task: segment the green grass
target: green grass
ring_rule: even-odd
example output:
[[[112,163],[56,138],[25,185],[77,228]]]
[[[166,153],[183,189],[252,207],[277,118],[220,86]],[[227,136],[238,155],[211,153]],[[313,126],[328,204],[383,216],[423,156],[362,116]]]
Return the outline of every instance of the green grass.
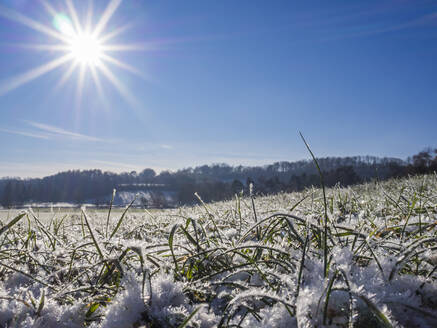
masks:
[[[261,197],[237,197],[235,201],[205,204],[200,200],[200,206],[168,210],[112,209],[110,214],[107,210],[67,211],[30,211],[20,214],[4,211],[0,215],[0,280],[4,287],[0,303],[15,310],[13,315],[0,325],[21,325],[26,315],[35,320],[56,316],[52,310],[55,305],[72,312],[79,326],[113,327],[104,319],[123,307],[130,307],[138,312],[129,327],[144,325],[151,327],[198,327],[202,321],[221,327],[277,325],[280,320],[291,327],[334,325],[342,327],[365,327],[370,324],[376,327],[437,323],[437,178],[434,174],[384,182],[374,182],[349,188],[309,189],[302,192]],[[121,303],[131,284],[137,284],[140,294],[136,303]],[[164,301],[164,286],[180,291],[172,298]],[[163,283],[163,276],[171,282]]]

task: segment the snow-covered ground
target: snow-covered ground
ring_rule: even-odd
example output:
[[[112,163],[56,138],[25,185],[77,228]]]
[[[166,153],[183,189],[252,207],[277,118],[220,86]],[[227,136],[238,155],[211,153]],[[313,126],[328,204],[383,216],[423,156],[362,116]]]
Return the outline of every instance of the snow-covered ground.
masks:
[[[0,212],[0,327],[218,327],[392,327],[437,327],[437,179],[435,175],[367,184],[345,189],[335,188],[326,191],[326,203],[321,189],[309,189],[304,192],[252,198],[237,198],[233,201],[199,205],[195,207],[151,212],[113,212],[109,218],[107,213],[84,209],[83,213],[53,213],[41,215],[32,210],[19,214],[6,211]]]

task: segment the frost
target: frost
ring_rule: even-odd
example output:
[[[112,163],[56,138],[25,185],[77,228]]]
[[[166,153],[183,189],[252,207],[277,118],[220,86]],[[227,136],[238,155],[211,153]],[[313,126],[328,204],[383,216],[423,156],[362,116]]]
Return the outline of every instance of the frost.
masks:
[[[111,304],[107,308],[105,312],[105,319],[102,323],[102,328],[107,328],[130,327],[135,323],[140,321],[142,314],[145,310],[145,306],[141,296],[141,287],[133,276],[128,276],[124,281],[125,290],[118,294]]]
[[[437,238],[437,176],[428,176],[425,189],[419,192],[423,184],[422,176],[346,188],[327,189],[329,223],[327,227],[327,252],[323,249],[325,232],[323,224],[324,204],[321,190],[312,188],[302,192],[253,198],[257,214],[256,223],[251,198],[241,198],[239,211],[235,207],[235,201],[151,212],[128,212],[112,239],[108,236],[119,223],[121,212],[114,208],[108,221],[106,212],[87,210],[88,227],[81,212],[58,213],[29,210],[25,219],[4,232],[2,239],[0,266],[0,327],[65,328],[89,327],[96,328],[178,327],[186,320],[189,328],[207,328],[237,325],[244,327],[344,327],[350,325],[377,328],[385,320],[395,327],[437,327]],[[413,199],[418,197],[421,208],[411,208]],[[288,210],[299,201],[299,207]],[[130,195],[116,194],[127,199]]]

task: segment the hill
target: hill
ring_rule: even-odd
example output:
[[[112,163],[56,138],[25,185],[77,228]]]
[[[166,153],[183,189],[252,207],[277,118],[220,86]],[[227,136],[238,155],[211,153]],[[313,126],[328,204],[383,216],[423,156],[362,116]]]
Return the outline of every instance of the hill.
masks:
[[[174,172],[164,171],[157,174],[153,169],[145,169],[139,173],[134,171],[118,174],[99,170],[69,171],[60,173],[40,179],[5,178],[0,180],[0,203],[3,207],[18,206],[35,203],[65,203],[107,205],[111,202],[113,188],[118,190],[115,205],[127,205],[139,193],[134,205],[151,208],[173,207],[197,203],[195,192],[201,194],[205,202],[225,200],[233,198],[236,193],[249,193],[249,185],[253,184],[255,194],[272,194],[280,192],[300,191],[307,187],[320,184],[320,179],[312,160],[302,160],[295,162],[279,162],[260,167],[231,166],[224,164],[206,165],[178,170]],[[393,158],[382,158],[367,156],[318,158],[318,161],[323,172],[326,186],[333,186],[338,183],[344,186],[365,182],[374,179],[381,180],[414,174],[422,174],[437,170],[437,155],[436,151],[426,150],[405,161]]]

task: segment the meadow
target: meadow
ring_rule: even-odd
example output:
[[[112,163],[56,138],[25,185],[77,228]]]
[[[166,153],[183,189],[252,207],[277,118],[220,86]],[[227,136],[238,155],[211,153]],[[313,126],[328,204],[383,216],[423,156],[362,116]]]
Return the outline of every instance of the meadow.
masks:
[[[199,195],[199,206],[157,211],[138,210],[96,211],[87,208],[74,212],[26,210],[22,212],[4,211],[0,212],[0,327],[252,327],[437,327],[437,178],[435,174],[383,181],[375,181],[347,188],[336,187],[328,189],[310,188],[298,193],[283,193],[271,196],[236,195],[232,201],[205,204]]]

